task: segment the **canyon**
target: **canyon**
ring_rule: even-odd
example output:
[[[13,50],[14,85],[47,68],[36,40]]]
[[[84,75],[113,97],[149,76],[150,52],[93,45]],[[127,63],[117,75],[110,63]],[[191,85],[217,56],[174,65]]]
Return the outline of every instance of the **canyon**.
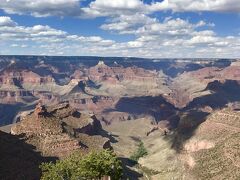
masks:
[[[146,179],[145,176],[157,179],[183,178],[188,179],[220,179],[226,177],[236,178],[239,171],[239,163],[232,157],[239,158],[238,142],[240,117],[239,111],[240,107],[240,64],[238,59],[156,59],[97,57],[8,56],[7,56],[0,56],[0,127],[2,142],[7,143],[6,139],[14,139],[19,136],[23,143],[33,146],[35,150],[25,149],[32,153],[37,152],[36,163],[44,161],[48,158],[64,158],[76,150],[82,153],[107,148],[113,148],[126,165],[126,176],[135,179]],[[143,142],[148,151],[148,155],[139,160],[140,169],[133,166],[127,160],[136,148],[139,141]],[[213,170],[218,169],[224,176],[220,177]],[[216,163],[212,155],[221,160]],[[209,158],[212,166],[206,163]],[[40,173],[35,169],[36,174]],[[223,168],[227,169],[224,173]]]
[[[185,108],[193,108],[194,102],[201,98],[208,96],[215,96],[214,90],[209,89],[210,83],[219,83],[219,87],[231,80],[234,86],[238,86],[240,65],[234,60],[220,60],[216,61],[212,60],[196,60],[192,61],[186,60],[149,60],[129,58],[130,59],[107,58],[105,62],[96,58],[84,57],[79,59],[68,57],[60,62],[62,57],[38,57],[24,56],[14,57],[2,56],[0,59],[2,66],[0,73],[0,110],[1,125],[6,125],[16,121],[21,113],[26,111],[33,110],[36,104],[40,101],[44,104],[53,105],[61,102],[68,101],[71,106],[83,111],[87,111],[93,113],[100,119],[106,123],[110,123],[115,120],[120,120],[133,119],[137,117],[148,115],[154,118],[157,122],[164,119],[166,120],[168,115]],[[12,112],[7,118],[5,111],[6,107],[11,107]],[[139,105],[144,109],[143,113],[135,112]],[[150,107],[149,104],[154,99],[159,102]],[[160,107],[164,107],[161,113],[158,112]],[[126,110],[121,108],[131,106]]]

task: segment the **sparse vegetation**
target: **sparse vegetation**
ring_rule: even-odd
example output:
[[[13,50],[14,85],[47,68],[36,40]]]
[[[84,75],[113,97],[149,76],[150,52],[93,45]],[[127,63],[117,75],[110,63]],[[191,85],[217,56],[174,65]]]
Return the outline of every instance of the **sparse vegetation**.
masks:
[[[144,156],[148,154],[148,153],[145,147],[144,146],[143,142],[141,141],[138,146],[138,149],[133,153],[135,154],[131,155],[130,159],[136,162],[138,162],[139,159]]]
[[[240,178],[239,157],[240,159],[239,148],[239,141],[240,133],[236,133],[219,142],[215,147],[208,150],[205,150],[198,153],[195,157],[197,163],[193,170],[193,174],[200,179],[238,179]]]
[[[150,177],[154,175],[158,174],[161,172],[151,169],[150,169],[144,166],[138,165],[138,169],[143,172],[146,176]]]
[[[121,162],[113,152],[109,150],[102,150],[104,151],[96,152],[92,152],[85,156],[83,156],[80,154],[75,154],[63,160],[57,161],[56,164],[52,163],[43,163],[40,167],[42,170],[42,180],[62,180],[62,179],[66,180],[89,179],[99,179],[103,177],[104,176],[110,176],[112,180],[117,180],[121,179],[122,175],[122,166]]]

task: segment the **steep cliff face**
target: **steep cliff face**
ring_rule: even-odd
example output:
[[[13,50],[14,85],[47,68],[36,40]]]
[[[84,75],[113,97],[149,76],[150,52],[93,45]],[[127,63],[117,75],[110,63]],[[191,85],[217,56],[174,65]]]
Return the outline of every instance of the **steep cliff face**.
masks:
[[[118,97],[100,96],[90,96],[88,97],[81,97],[83,98],[76,97],[72,99],[69,101],[71,105],[72,106],[80,110],[86,110],[91,111],[97,113],[103,112],[106,109],[113,108],[116,103],[119,99]]]
[[[32,91],[20,90],[1,90],[0,93],[0,103],[5,104],[11,104],[20,103],[24,103],[28,101],[32,101],[36,100],[36,98],[32,93]]]
[[[221,87],[223,83],[224,84],[230,82],[228,81],[233,81],[238,82],[240,79],[240,67],[238,64],[234,63],[232,65],[225,67],[220,67],[222,68],[211,66],[213,67],[206,67],[199,69],[195,71],[186,72],[174,78],[170,84],[170,88],[172,91],[166,96],[165,96],[168,101],[173,104],[177,107],[180,108],[184,108],[195,99],[198,98],[206,96],[211,96],[211,94],[218,93],[213,89],[209,89],[208,86],[214,83],[219,82],[216,86]],[[230,83],[229,85],[230,88],[233,87]],[[226,92],[228,91],[226,88]],[[234,94],[231,95],[234,96]]]
[[[89,76],[90,79],[94,81],[106,81],[110,83],[116,83],[119,81],[125,81],[129,80],[134,81],[149,81],[149,80],[153,81],[156,77],[156,75],[157,73],[153,71],[148,71],[142,68],[134,67],[136,66],[124,68],[123,66],[116,66],[110,67],[104,64],[104,62],[100,62],[99,64],[95,66],[90,68],[88,72]]]
[[[31,71],[27,70],[21,70],[23,71],[15,70],[7,70],[9,71],[5,71],[0,77],[0,83],[2,84],[11,85],[15,85],[20,87],[25,83],[38,84],[42,84],[55,82],[55,81],[50,75],[46,76],[43,76],[43,77]]]
[[[0,91],[1,103],[31,103],[38,99],[40,99],[46,103],[55,101],[59,102],[59,97],[70,92],[74,88],[78,86],[79,80],[73,80],[69,81],[66,85],[60,85],[56,82],[55,78],[53,78],[51,74],[45,75],[41,75],[28,70],[9,70],[4,71],[0,76]]]
[[[168,89],[167,84],[168,78],[161,72],[157,72],[152,70],[146,70],[142,68],[134,66],[130,67],[116,66],[111,67],[106,65],[102,62],[95,66],[90,68],[87,72],[89,79],[99,85],[99,89],[89,89],[89,93],[97,95],[113,96],[117,97],[128,96],[140,96],[153,95],[153,96],[170,92],[169,87]]]
[[[240,65],[233,63],[233,64],[224,68],[212,67],[208,67],[197,70],[198,71],[189,72],[189,75],[191,75],[194,77],[200,79],[198,80],[203,80],[207,82],[215,80],[225,80],[229,79],[234,80],[239,80],[240,78]]]
[[[11,103],[22,102],[20,103],[30,102],[35,100],[38,99],[38,94],[42,93],[36,89],[32,88],[30,88],[30,86],[34,87],[47,85],[48,84],[52,84],[56,81],[50,76],[41,77],[41,76],[31,71],[25,70],[21,71],[17,70],[8,70],[3,72],[0,76],[0,91],[1,103]]]
[[[109,140],[109,139],[99,136],[101,134],[102,130],[101,126],[99,122],[94,116],[86,114],[81,113],[77,111],[72,108],[66,103],[47,108],[39,104],[33,113],[22,118],[20,122],[11,127],[11,133],[14,135],[19,135],[24,134],[27,140],[26,142],[35,146],[37,150],[41,152],[43,156],[50,156],[62,158],[72,153],[77,150],[84,152],[91,150],[105,147]],[[96,142],[93,146],[92,142]],[[87,143],[91,142],[91,144]]]

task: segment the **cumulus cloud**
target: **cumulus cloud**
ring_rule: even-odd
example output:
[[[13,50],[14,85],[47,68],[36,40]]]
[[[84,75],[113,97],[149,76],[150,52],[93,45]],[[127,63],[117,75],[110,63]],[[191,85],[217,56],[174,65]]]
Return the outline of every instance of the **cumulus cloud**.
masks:
[[[2,18],[3,19],[7,19],[7,21],[5,20],[2,26],[0,26],[0,39],[5,40],[13,40],[18,41],[31,40],[38,39],[42,40],[47,39],[58,39],[63,38],[67,36],[67,33],[63,31],[52,28],[48,26],[38,25],[36,25],[32,27],[28,27],[20,26],[9,17],[1,17],[0,15],[0,23]]]
[[[190,11],[193,12],[203,11],[226,12],[240,12],[240,5],[239,0],[178,0],[164,0],[160,2],[153,2],[150,4],[143,3],[145,2],[141,0],[98,0],[92,1],[85,7],[81,7],[81,0],[17,0],[0,0],[0,9],[4,10],[6,13],[13,14],[29,14],[36,17],[56,16],[65,17],[63,16],[81,17],[83,18],[107,16],[114,16],[123,14],[127,15],[138,13],[150,14],[157,11],[161,11],[170,10],[176,12]]]
[[[168,17],[161,21],[143,14],[137,14],[136,16],[122,15],[113,19],[109,22],[101,26],[102,29],[121,34],[131,34],[136,36],[135,40],[124,43],[118,44],[119,50],[124,49],[120,52],[124,54],[138,55],[149,57],[226,57],[226,56],[230,57],[239,56],[238,52],[232,50],[240,49],[239,43],[240,41],[240,36],[228,37],[224,37],[218,36],[211,28],[215,25],[212,23],[206,22],[202,20],[196,23],[192,23],[185,19]]]
[[[0,26],[6,26],[10,27],[18,25],[16,24],[18,23],[16,23],[13,21],[12,20],[10,17],[2,16],[0,16]]]
[[[143,4],[143,2],[138,0],[114,0],[116,1],[108,0],[95,0],[97,1],[93,1],[90,5],[91,8],[100,9],[136,9],[140,8]]]
[[[239,0],[197,0],[199,1],[193,0],[164,0],[160,2],[152,2],[151,4],[147,4],[140,0],[96,0],[91,2],[89,6],[81,9],[84,11],[84,16],[89,17],[110,16],[123,15],[121,14],[129,15],[137,13],[151,14],[151,13],[159,11],[164,11],[169,10],[175,12],[199,12],[203,11],[222,12],[240,12],[240,5]]]
[[[0,9],[3,9],[6,13],[13,14],[21,14],[19,15],[25,14],[29,14],[36,17],[57,16],[80,16],[81,14],[80,1],[78,0],[0,0]]]
[[[146,25],[155,23],[157,20],[158,19],[148,17],[147,15],[137,13],[130,16],[128,15],[121,15],[117,17],[111,19],[109,23],[101,25],[100,29],[101,28],[105,30],[111,31],[115,31],[121,34],[134,34],[134,33],[136,29]]]
[[[101,26],[102,29],[116,32],[120,34],[134,34],[138,36],[155,35],[159,35],[180,36],[184,36],[184,35],[188,36],[194,33],[194,29],[205,26],[205,27],[209,26],[212,27],[212,23],[208,23],[202,20],[195,24],[191,24],[189,21],[185,20],[179,18],[173,19],[170,17],[164,19],[163,22],[159,22],[159,20],[155,18],[150,18],[150,17],[143,14],[137,14],[130,16],[126,15],[122,15],[118,17],[114,18],[108,23]]]
[[[151,11],[155,11],[170,10],[177,12],[190,11],[206,11],[225,12],[240,12],[240,5],[239,0],[193,0],[164,0],[161,2],[157,2],[152,4],[149,8]]]
[[[133,14],[139,12],[145,11],[146,9],[146,7],[144,3],[140,0],[99,0],[95,0],[90,3],[88,7],[82,8],[84,12],[86,17],[92,17],[107,16],[111,16],[125,14]]]
[[[69,34],[68,32],[53,28],[49,26],[37,25],[28,27],[19,25],[9,17],[0,17],[2,24],[0,27],[0,48],[2,52],[7,52],[11,53],[16,52],[19,54],[24,53],[40,55],[75,55],[120,56],[157,57],[235,57],[239,56],[240,46],[240,36],[228,36],[224,37],[218,36],[212,29],[204,30],[199,30],[199,27],[211,28],[208,22],[202,21],[192,23],[184,19],[168,17],[161,21],[142,14],[136,14],[136,16],[123,15],[115,18],[108,24],[101,26],[106,30],[113,31],[120,34],[124,32],[135,36],[134,40],[123,42],[119,42],[109,39],[105,39],[99,36],[84,36],[73,34]],[[9,52],[9,47],[11,47],[11,52]],[[25,51],[21,51],[21,49],[25,49]]]
[[[37,25],[30,27],[23,26],[17,25],[17,23],[13,21],[10,17],[0,17],[0,45],[5,42],[4,47],[1,48],[6,48],[10,47],[15,48],[29,48],[27,53],[31,53],[36,51],[37,54],[43,53],[50,54],[62,54],[68,52],[65,50],[72,50],[77,47],[85,47],[83,48],[91,47],[89,48],[97,47],[99,48],[114,45],[115,41],[102,38],[98,36],[82,36],[78,35],[70,34],[64,31],[53,28],[49,26]]]
[[[133,48],[139,48],[143,46],[143,42],[139,41],[129,41],[128,43],[128,47]]]

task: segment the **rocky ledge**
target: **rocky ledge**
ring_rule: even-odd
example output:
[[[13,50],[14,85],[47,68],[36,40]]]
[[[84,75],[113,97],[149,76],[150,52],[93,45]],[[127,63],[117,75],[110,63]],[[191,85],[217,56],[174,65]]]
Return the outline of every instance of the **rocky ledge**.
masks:
[[[53,157],[62,158],[70,154],[75,151],[89,152],[87,151],[104,148],[110,148],[110,143],[108,138],[102,136],[103,132],[101,125],[94,115],[81,113],[72,108],[68,103],[63,103],[55,106],[49,107],[44,106],[39,103],[36,107],[34,112],[22,118],[20,122],[12,126],[11,130],[11,134],[16,135],[21,135],[25,137],[27,143],[35,146],[37,151],[41,152],[42,156],[49,156]]]

